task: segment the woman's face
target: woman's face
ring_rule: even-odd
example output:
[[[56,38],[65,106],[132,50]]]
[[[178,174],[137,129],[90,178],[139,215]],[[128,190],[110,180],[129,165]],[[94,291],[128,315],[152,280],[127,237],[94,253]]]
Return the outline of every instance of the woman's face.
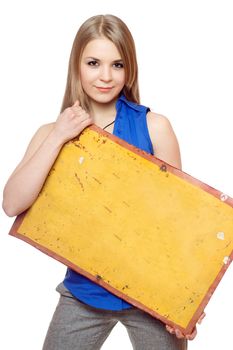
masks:
[[[87,44],[82,54],[80,68],[80,77],[82,86],[85,92],[94,103],[108,103],[116,100],[118,96],[125,84],[125,71],[121,55],[115,45],[109,40],[105,38],[101,38],[99,39],[94,39]]]

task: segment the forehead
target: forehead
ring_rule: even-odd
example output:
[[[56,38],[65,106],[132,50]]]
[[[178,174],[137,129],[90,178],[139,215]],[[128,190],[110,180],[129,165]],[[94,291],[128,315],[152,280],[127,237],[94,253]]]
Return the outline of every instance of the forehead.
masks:
[[[90,57],[94,57],[100,59],[102,59],[117,60],[122,58],[117,48],[114,43],[109,40],[105,38],[101,38],[97,39],[91,40],[84,49],[82,56],[83,58]]]

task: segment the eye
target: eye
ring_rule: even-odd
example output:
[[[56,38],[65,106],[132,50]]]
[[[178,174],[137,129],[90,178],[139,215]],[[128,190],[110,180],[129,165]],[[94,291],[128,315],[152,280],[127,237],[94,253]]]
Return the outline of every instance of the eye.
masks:
[[[119,69],[124,67],[123,64],[124,63],[117,62],[119,63],[116,63],[115,62],[114,67]]]
[[[91,66],[98,66],[98,62],[96,60],[92,60],[87,63],[87,64]]]

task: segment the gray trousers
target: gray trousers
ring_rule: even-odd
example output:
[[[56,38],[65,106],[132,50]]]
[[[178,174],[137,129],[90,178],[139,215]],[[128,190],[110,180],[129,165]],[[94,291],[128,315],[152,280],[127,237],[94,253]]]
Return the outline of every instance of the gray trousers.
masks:
[[[115,311],[99,309],[86,305],[72,296],[61,282],[56,289],[60,294],[60,299],[49,327],[44,343],[43,350],[99,350],[119,320],[126,328],[134,350],[187,350],[187,341],[178,339],[173,335],[167,332],[163,323],[139,309],[135,307],[127,310]]]

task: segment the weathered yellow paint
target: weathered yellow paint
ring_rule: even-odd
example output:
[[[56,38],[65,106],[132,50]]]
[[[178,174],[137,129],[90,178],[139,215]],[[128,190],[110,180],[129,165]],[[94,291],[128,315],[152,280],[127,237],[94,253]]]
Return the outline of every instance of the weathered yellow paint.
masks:
[[[93,276],[99,275],[107,284],[181,327],[186,328],[216,277],[233,250],[233,208],[211,194],[170,172],[161,170],[160,166],[91,129],[86,129],[79,139],[66,144],[57,159],[37,200],[25,216],[18,232],[68,260]]]

